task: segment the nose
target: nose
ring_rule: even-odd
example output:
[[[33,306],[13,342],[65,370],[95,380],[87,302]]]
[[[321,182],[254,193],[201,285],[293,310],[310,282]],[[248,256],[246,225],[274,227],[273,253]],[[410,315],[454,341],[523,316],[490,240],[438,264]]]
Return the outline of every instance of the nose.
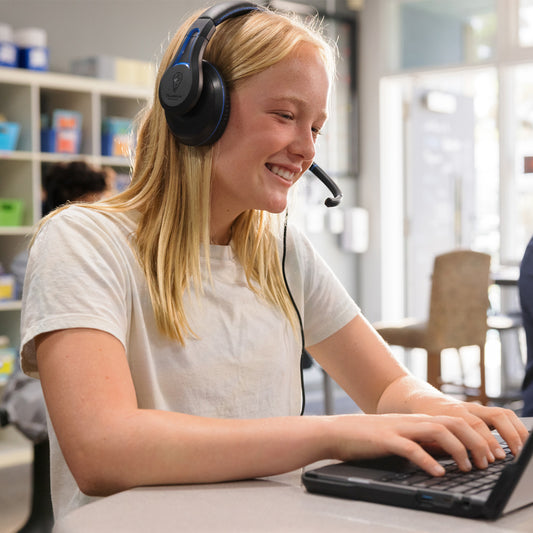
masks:
[[[301,158],[306,161],[313,161],[315,154],[315,146],[316,138],[311,128],[299,128],[295,135],[295,137],[289,147],[291,153]]]

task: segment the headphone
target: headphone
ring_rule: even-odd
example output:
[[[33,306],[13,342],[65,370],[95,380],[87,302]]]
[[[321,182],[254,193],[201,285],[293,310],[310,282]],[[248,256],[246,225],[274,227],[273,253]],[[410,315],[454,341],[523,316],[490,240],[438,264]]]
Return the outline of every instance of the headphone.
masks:
[[[191,146],[209,145],[215,143],[222,135],[229,119],[230,103],[229,95],[223,79],[217,68],[207,61],[203,60],[204,51],[217,26],[227,19],[243,15],[251,11],[260,10],[259,6],[250,2],[226,2],[207,9],[189,28],[170,66],[162,76],[159,87],[159,100],[164,109],[167,123],[175,137],[184,144]]]

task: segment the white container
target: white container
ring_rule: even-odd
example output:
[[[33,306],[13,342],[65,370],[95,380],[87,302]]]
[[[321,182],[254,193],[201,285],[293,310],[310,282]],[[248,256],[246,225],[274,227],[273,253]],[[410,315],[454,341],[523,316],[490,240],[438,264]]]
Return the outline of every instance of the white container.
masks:
[[[0,66],[15,67],[17,66],[17,49],[14,43],[13,32],[12,28],[8,24],[0,23]]]
[[[39,28],[24,28],[15,31],[14,40],[17,47],[17,61],[18,67],[27,69],[44,71],[48,70],[48,58],[47,37],[46,30]]]
[[[17,355],[15,349],[10,347],[0,348],[0,385],[5,385],[7,382],[11,374],[15,371],[15,367],[16,359]]]

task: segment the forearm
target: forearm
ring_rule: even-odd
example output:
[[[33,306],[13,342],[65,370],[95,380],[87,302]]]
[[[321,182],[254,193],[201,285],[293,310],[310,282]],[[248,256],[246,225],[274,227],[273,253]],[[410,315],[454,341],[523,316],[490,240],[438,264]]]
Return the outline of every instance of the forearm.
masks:
[[[82,491],[94,495],[104,495],[140,485],[199,483],[251,478],[277,474],[290,471],[331,455],[326,427],[327,421],[324,417],[285,417],[251,420],[234,420],[206,418],[162,411],[140,410],[103,424],[82,442],[68,458],[69,464]]]

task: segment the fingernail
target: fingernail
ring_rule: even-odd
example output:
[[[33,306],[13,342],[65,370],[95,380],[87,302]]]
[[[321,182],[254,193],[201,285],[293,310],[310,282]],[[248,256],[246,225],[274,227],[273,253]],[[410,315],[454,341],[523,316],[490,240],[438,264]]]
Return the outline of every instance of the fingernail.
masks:
[[[469,459],[466,459],[464,462],[464,469],[467,470],[472,470],[472,464]],[[486,459],[485,460],[486,462]]]
[[[481,468],[487,468],[488,466],[488,461],[486,457],[483,457],[481,461]]]
[[[506,456],[506,455],[505,451],[501,448],[497,448],[496,450],[495,448],[494,455],[500,460],[505,458]]]
[[[439,476],[444,475],[445,471],[444,467],[442,465],[438,464],[434,466],[433,467],[433,474],[437,476]]]
[[[495,461],[495,457],[493,453],[489,450],[488,459],[489,462],[492,463]]]

